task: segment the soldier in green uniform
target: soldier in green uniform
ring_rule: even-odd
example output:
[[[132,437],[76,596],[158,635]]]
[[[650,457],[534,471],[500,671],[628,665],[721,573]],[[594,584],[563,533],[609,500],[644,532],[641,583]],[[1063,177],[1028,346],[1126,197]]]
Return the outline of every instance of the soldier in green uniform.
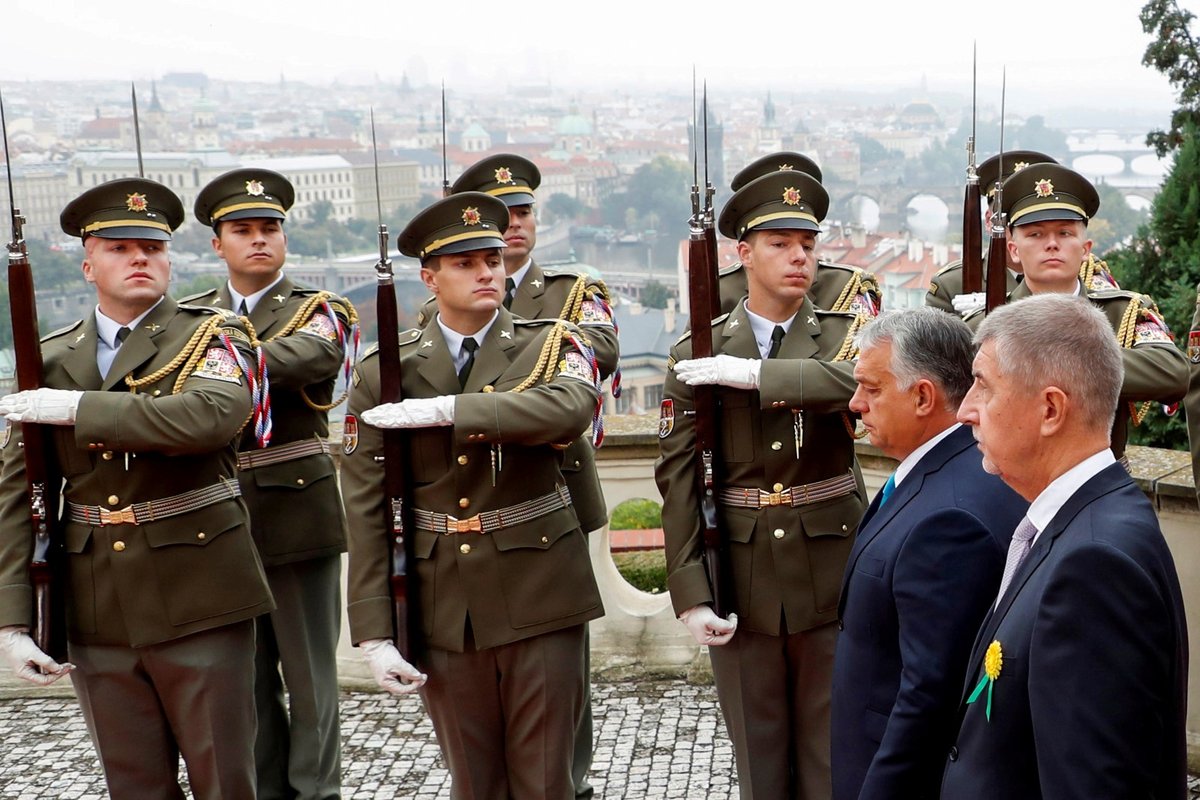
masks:
[[[1009,295],[1008,302],[1043,293],[1083,294],[1108,317],[1122,350],[1124,373],[1120,399],[1111,434],[1112,453],[1128,467],[1125,452],[1130,422],[1137,424],[1156,402],[1175,405],[1187,392],[1188,367],[1153,299],[1147,295],[1119,289],[1093,290],[1085,285],[1079,273],[1091,254],[1092,242],[1087,237],[1087,222],[1099,209],[1100,197],[1090,182],[1074,171],[1055,163],[1044,163],[1019,171],[1003,184],[1003,208],[1008,226],[1008,249],[1010,260],[1019,261],[1026,277]],[[966,316],[965,321],[975,330],[985,315],[980,309]]]
[[[1195,485],[1200,499],[1200,287],[1198,285],[1195,310],[1188,336],[1187,349],[1187,357],[1189,364],[1189,382],[1187,394],[1184,402]]]
[[[719,218],[720,233],[736,240],[748,279],[748,296],[732,312],[713,321],[713,358],[691,359],[690,332],[673,347],[660,418],[660,455],[654,473],[664,500],[663,515],[669,586],[674,609],[699,644],[708,645],[722,710],[734,746],[742,798],[830,797],[830,696],[839,589],[855,529],[865,507],[865,494],[856,476],[853,433],[844,413],[855,390],[853,339],[865,315],[817,309],[807,295],[817,264],[814,254],[816,237],[828,206],[828,196],[818,181],[800,172],[778,171],[751,181],[732,196]],[[728,542],[735,615],[723,620],[711,609],[712,592],[703,565],[692,386],[717,383],[718,431],[716,466],[718,525]]]
[[[399,251],[422,261],[422,278],[437,300],[437,314],[422,328],[400,333],[401,402],[380,405],[380,365],[377,351],[368,351],[356,369],[347,422],[342,475],[350,535],[348,609],[352,641],[361,648],[380,686],[396,694],[421,690],[451,776],[453,798],[572,798],[576,794],[571,772],[574,735],[585,696],[584,623],[603,614],[584,534],[561,465],[561,450],[593,422],[598,407],[600,378],[597,360],[582,329],[561,320],[521,320],[502,307],[504,271],[501,253],[510,212],[501,200],[483,193],[465,192],[442,199],[416,217],[399,236]],[[422,610],[421,631],[426,654],[416,669],[394,645],[389,569],[391,561],[381,428],[411,428],[404,440],[404,466],[411,481],[414,562],[407,571]]]
[[[51,472],[62,480],[62,535],[65,546],[68,638],[73,682],[112,798],[183,797],[176,775],[181,754],[195,798],[254,798],[253,619],[273,607],[235,475],[234,439],[246,422],[260,415],[250,339],[235,316],[205,307],[182,305],[165,296],[170,270],[167,242],[185,216],[179,199],[163,185],[143,179],[120,179],[90,189],[67,206],[60,217],[64,232],[84,239],[83,275],[97,290],[96,312],[43,340],[43,387],[0,398],[0,412],[8,419],[0,491],[0,651],[17,674],[36,683],[48,683],[71,669],[48,659],[25,632],[34,615],[27,567],[32,546],[19,421],[54,425]]]
[[[499,154],[485,158],[468,168],[453,184],[452,192],[480,191],[501,199],[509,209],[509,225],[504,235],[505,292],[503,305],[515,316],[525,319],[558,318],[578,325],[594,349],[603,379],[613,376],[613,395],[620,396],[619,343],[608,291],[602,281],[570,270],[544,270],[531,258],[536,241],[535,191],[540,184],[540,171],[532,161],[513,154]],[[562,467],[582,529],[588,533],[606,525],[608,514],[595,464],[594,448],[589,431],[573,442],[564,453]],[[593,721],[589,690],[577,731],[573,771],[577,798],[591,798],[594,792],[587,779],[593,752]],[[436,298],[429,299],[422,310],[417,321],[424,326],[436,312]],[[585,674],[590,674],[590,647],[585,647]]]
[[[340,747],[336,650],[341,625],[340,554],[346,550],[345,522],[334,463],[327,451],[328,412],[337,402],[333,397],[337,375],[352,363],[357,316],[350,302],[338,296],[295,283],[283,273],[288,241],[282,225],[294,200],[294,188],[283,175],[264,169],[238,169],[216,178],[198,194],[194,209],[197,220],[214,229],[213,248],[227,265],[230,280],[222,287],[184,300],[236,311],[249,320],[266,364],[270,409],[269,428],[243,430],[238,452],[239,482],[251,516],[251,530],[278,607],[271,614],[257,619],[255,685],[258,731],[255,750],[259,800],[286,798],[321,800],[340,797]]]
[[[985,205],[983,212],[983,262],[985,275],[987,266],[988,234],[991,218],[991,203],[994,198],[997,179],[1005,180],[1016,172],[1034,164],[1057,163],[1053,158],[1043,153],[1027,150],[1013,150],[989,158],[979,165],[977,172]],[[944,267],[933,277],[925,301],[925,305],[962,316],[977,312],[984,304],[983,292],[963,294],[962,259],[957,259]],[[1120,288],[1105,263],[1089,253],[1080,270],[1080,280],[1094,292]],[[1021,265],[1010,259],[1007,265],[1006,294],[1014,290],[1022,278]],[[999,176],[1002,165],[1005,173]]]
[[[819,260],[816,274],[808,295],[810,301],[818,308],[835,311],[852,311],[874,319],[882,308],[882,296],[876,277],[871,273],[854,266]],[[819,182],[823,176],[818,165],[808,157],[794,151],[782,151],[756,159],[736,174],[730,184],[734,193],[756,178],[781,170],[793,170],[805,173]],[[719,290],[722,313],[730,313],[747,293],[747,277],[742,264],[738,263],[719,272]]]

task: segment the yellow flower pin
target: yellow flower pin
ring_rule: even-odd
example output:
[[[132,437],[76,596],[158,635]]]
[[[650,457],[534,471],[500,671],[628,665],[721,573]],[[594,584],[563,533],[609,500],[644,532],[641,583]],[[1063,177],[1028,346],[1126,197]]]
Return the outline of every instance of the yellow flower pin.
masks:
[[[986,686],[987,689],[986,719],[990,721],[994,684],[1000,675],[1003,664],[1003,653],[1001,643],[995,639],[988,647],[985,653],[983,667],[984,674],[968,699],[967,704],[973,704],[979,697]]]

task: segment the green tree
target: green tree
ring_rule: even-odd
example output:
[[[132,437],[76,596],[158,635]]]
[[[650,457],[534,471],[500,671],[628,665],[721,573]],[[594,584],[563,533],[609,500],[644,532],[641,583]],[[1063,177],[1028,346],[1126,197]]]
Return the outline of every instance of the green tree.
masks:
[[[655,280],[648,280],[643,289],[641,295],[641,301],[642,305],[648,308],[665,309],[670,298],[669,291],[665,285]]]
[[[1100,209],[1096,217],[1089,223],[1088,230],[1089,237],[1094,241],[1094,251],[1100,256],[1130,240],[1137,233],[1139,226],[1146,222],[1148,217],[1146,212],[1133,209],[1128,203],[1120,190],[1104,182],[1099,182],[1096,187],[1100,197]]]
[[[1180,9],[1176,0],[1150,0],[1140,11],[1140,20],[1144,31],[1153,37],[1143,56],[1142,63],[1163,73],[1178,91],[1177,106],[1172,115],[1170,129],[1166,131],[1156,130],[1147,135],[1147,143],[1155,148],[1160,158],[1183,145],[1185,132],[1200,129],[1200,63],[1198,43],[1190,28],[1195,16],[1189,11]]]
[[[584,210],[584,206],[580,201],[564,193],[553,193],[546,203],[546,208],[556,219],[576,219]]]

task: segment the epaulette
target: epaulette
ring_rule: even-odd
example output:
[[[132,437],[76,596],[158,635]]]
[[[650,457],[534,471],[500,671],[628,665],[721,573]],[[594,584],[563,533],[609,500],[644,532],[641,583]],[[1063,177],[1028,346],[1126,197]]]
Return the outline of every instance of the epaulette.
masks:
[[[743,265],[739,262],[727,267],[721,268],[718,273],[718,277],[725,277],[734,274],[743,269]]]
[[[515,326],[537,326],[552,325],[556,323],[565,321],[555,318],[548,318],[526,319],[513,316],[512,321]],[[572,328],[576,327],[572,324]]]
[[[935,273],[934,278],[939,277],[946,273],[956,270],[961,270],[963,265],[961,259],[959,259],[949,263]]]
[[[182,304],[205,305],[195,302],[203,298],[208,297],[219,292],[219,287],[214,287],[208,290],[181,298],[178,302],[181,306]]]
[[[39,339],[42,342],[46,342],[73,331],[83,324],[83,320],[80,319],[62,328],[49,333]]]
[[[177,308],[180,310],[196,314],[210,314],[219,313],[232,315],[233,312],[215,307],[210,305],[194,304],[179,302]]]
[[[849,310],[839,311],[824,309],[813,305],[813,309],[816,314],[823,316],[829,316],[853,319],[859,315],[859,312]]]
[[[377,354],[379,349],[378,343],[374,343],[367,348],[360,357],[360,361],[364,361],[368,358]]]
[[[818,259],[818,268],[821,269],[833,268],[838,270],[852,272],[861,272],[868,275],[866,270],[853,265],[829,261]]]
[[[419,328],[412,328],[399,332],[398,337],[400,347],[410,346],[418,341],[423,331]],[[360,360],[364,360],[369,357],[376,355],[379,350],[379,344],[376,342],[369,346],[361,355]]]
[[[1101,302],[1115,300],[1122,300],[1129,301],[1137,299],[1144,305],[1155,306],[1154,300],[1147,295],[1134,291],[1123,289],[1105,289],[1103,290],[1087,290],[1086,294],[1089,300],[1097,301]]]
[[[589,273],[579,270],[575,270],[559,268],[551,268],[543,267],[542,270],[546,279],[555,278],[569,278],[576,280],[582,277],[589,281],[599,281],[599,278]]]

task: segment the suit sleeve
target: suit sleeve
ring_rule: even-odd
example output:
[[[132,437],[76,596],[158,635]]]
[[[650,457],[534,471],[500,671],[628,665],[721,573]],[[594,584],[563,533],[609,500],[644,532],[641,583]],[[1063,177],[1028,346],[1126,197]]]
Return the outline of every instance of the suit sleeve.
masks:
[[[664,385],[664,406],[669,400],[674,418],[668,433],[660,426],[659,457],[655,463],[655,479],[663,499],[662,517],[663,521],[668,587],[676,614],[701,603],[711,602],[713,598],[702,560],[703,544],[701,537],[695,449],[695,433],[692,389],[677,379],[673,370],[668,370]],[[687,356],[672,347],[671,362]]]
[[[893,584],[902,667],[899,690],[878,750],[866,774],[859,800],[883,800],[937,796],[945,755],[950,745],[968,659],[979,626],[995,596],[1003,566],[1003,555],[985,523],[962,509],[947,509],[933,512],[909,535],[896,560]]]
[[[325,306],[318,306],[310,317],[288,335],[262,342],[267,364],[269,380],[272,385],[294,390],[335,377],[344,364],[345,351],[338,334],[339,327],[344,332],[350,332],[349,302],[334,297],[329,304],[336,318],[331,320]]]
[[[1056,566],[1043,595],[1029,647],[1029,700],[1042,796],[1055,798],[1134,797],[1149,794],[1174,743],[1172,663],[1175,657],[1173,621],[1180,612],[1144,568],[1125,553],[1103,543],[1090,542],[1065,555]]]

